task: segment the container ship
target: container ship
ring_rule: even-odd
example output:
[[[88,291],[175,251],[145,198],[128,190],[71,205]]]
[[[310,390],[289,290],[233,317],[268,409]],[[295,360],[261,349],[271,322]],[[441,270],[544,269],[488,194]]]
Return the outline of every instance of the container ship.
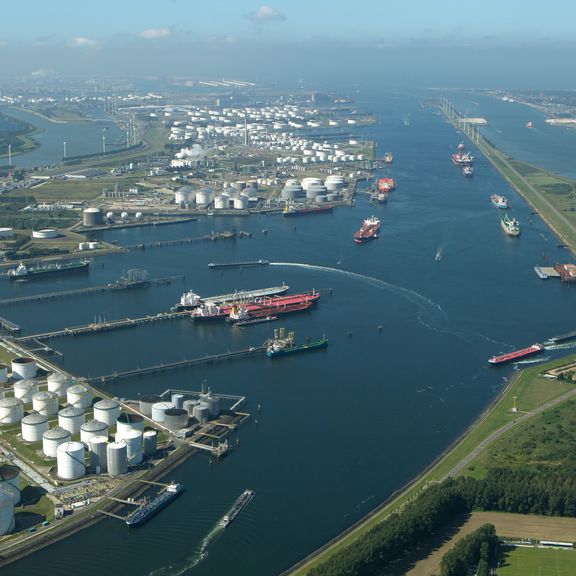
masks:
[[[507,199],[503,196],[496,194],[492,194],[491,197],[491,201],[494,206],[500,209],[507,209],[508,207],[508,203]]]
[[[254,497],[255,493],[253,490],[246,489],[240,496],[236,501],[232,507],[224,517],[220,520],[219,525],[220,528],[224,528],[228,527],[231,522],[235,519],[242,510],[251,500]]]
[[[208,267],[214,269],[228,268],[241,267],[252,267],[269,265],[271,263],[267,260],[260,259],[255,261],[229,262],[225,263],[218,263],[212,262],[208,264]]]
[[[285,285],[248,291],[242,291],[210,297],[204,298],[190,290],[182,295],[179,302],[170,309],[177,312],[192,310],[204,304],[222,304],[230,302],[249,302],[261,297],[280,295],[286,293],[290,287]]]
[[[286,337],[283,327],[274,331],[274,338],[267,343],[266,353],[269,358],[277,357],[289,354],[303,352],[325,347],[326,347],[328,342],[325,337],[298,345],[294,345],[294,332],[289,332]]]
[[[520,229],[519,222],[514,218],[509,218],[506,213],[501,219],[501,226],[506,235],[513,237],[518,237],[520,233]]]
[[[281,314],[306,310],[316,303],[320,296],[318,292],[307,293],[256,299],[252,303],[230,304],[226,304],[219,306],[213,303],[204,304],[194,309],[191,314],[192,319],[201,321],[206,320],[220,320],[229,318],[232,313],[237,314],[238,309],[241,307],[246,310],[251,317],[258,316],[264,316]]]
[[[327,213],[332,212],[334,206],[330,205],[315,206],[303,207],[297,207],[294,205],[289,205],[284,208],[283,215],[287,217],[292,217],[309,215],[321,213]]]
[[[21,263],[16,267],[8,271],[7,275],[10,280],[17,280],[41,278],[59,274],[67,274],[88,271],[90,262],[87,260],[80,261],[53,263],[41,263],[28,267]]]
[[[473,164],[474,157],[469,153],[458,152],[452,155],[452,161],[455,165],[460,166],[469,166]]]
[[[176,483],[171,483],[154,498],[144,504],[125,517],[125,524],[130,527],[135,527],[141,525],[165,507],[183,491],[183,485]]]
[[[378,237],[378,232],[380,228],[380,220],[374,216],[372,216],[365,220],[359,230],[355,232],[354,237],[354,241],[359,244],[361,244],[370,240]]]
[[[394,178],[379,178],[377,182],[377,192],[384,192],[388,193],[396,189],[396,184]]]
[[[491,357],[488,362],[493,365],[498,365],[510,362],[524,358],[541,352],[544,348],[543,344],[536,343],[529,347],[513,351],[509,353],[503,355]]]

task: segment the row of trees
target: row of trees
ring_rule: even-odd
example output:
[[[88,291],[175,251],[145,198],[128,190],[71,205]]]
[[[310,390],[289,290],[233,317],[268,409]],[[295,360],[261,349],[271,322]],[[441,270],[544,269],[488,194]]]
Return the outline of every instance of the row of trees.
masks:
[[[418,548],[434,534],[446,528],[459,515],[476,509],[483,510],[565,516],[576,516],[576,465],[566,465],[558,468],[545,466],[513,469],[497,468],[490,470],[484,479],[464,477],[434,485],[423,492],[400,513],[395,514],[378,524],[352,545],[343,549],[309,572],[310,576],[373,576],[389,574],[392,564]],[[466,573],[459,570],[469,561],[453,560],[457,558],[470,557],[472,563],[478,563],[481,556],[480,552],[476,555],[477,539],[462,545],[463,549],[448,558],[443,576],[455,576]],[[484,572],[492,560],[496,537],[494,533],[487,529],[478,535],[478,542],[488,542],[488,547],[482,568]]]
[[[499,555],[499,542],[494,525],[490,524],[485,524],[477,530],[458,541],[455,546],[444,555],[441,562],[441,576],[467,576],[471,569],[477,569],[476,576],[488,576],[490,565],[494,565]]]

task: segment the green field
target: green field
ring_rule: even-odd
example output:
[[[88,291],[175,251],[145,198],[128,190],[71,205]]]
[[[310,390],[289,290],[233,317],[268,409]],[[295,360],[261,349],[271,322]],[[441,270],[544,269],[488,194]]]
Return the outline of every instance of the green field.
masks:
[[[502,565],[496,571],[497,576],[574,576],[576,573],[576,551],[572,550],[562,550],[539,548],[512,548],[505,551]]]

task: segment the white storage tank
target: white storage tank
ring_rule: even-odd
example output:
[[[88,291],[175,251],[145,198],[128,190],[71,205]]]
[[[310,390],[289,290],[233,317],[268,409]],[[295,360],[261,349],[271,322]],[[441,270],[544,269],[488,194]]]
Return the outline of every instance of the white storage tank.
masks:
[[[188,426],[189,416],[187,410],[180,408],[172,408],[165,411],[164,416],[164,425],[171,430],[175,431],[184,428]]]
[[[319,204],[326,203],[327,201],[327,195],[319,195],[315,197],[315,202]]]
[[[20,470],[17,466],[9,464],[0,464],[0,489],[12,495],[14,505],[18,505],[21,499],[20,482]]]
[[[20,399],[12,397],[0,399],[0,424],[4,425],[7,424],[13,424],[21,421],[24,413],[23,403]]]
[[[248,205],[248,201],[247,201],[246,197],[245,197],[241,195],[239,198],[235,198],[234,201],[234,209],[237,210],[243,210],[247,209]]]
[[[119,442],[112,442],[107,445],[107,464],[108,474],[111,476],[119,476],[126,473],[128,468],[127,451],[127,443],[123,440]]]
[[[206,422],[210,419],[210,411],[208,407],[204,405],[199,404],[194,406],[193,413],[195,419],[202,424]]]
[[[159,402],[153,405],[152,408],[151,415],[153,420],[160,423],[164,422],[164,414],[166,410],[173,408],[172,402],[162,401],[164,402]]]
[[[108,436],[94,436],[88,441],[89,451],[89,462],[90,468],[98,474],[107,472],[107,456]]]
[[[39,391],[34,394],[32,398],[32,405],[34,411],[47,416],[52,416],[57,414],[59,406],[58,401],[58,396],[55,392],[45,391]]]
[[[72,384],[72,380],[64,374],[59,372],[55,372],[48,375],[47,380],[48,387],[48,391],[56,393],[59,397],[64,397],[69,386]]]
[[[72,434],[79,434],[81,426],[85,423],[85,414],[83,409],[72,406],[68,406],[58,412],[58,422],[60,427],[66,429]]]
[[[9,533],[15,528],[14,504],[12,495],[0,488],[0,535],[4,535]]]
[[[8,378],[8,367],[6,364],[0,363],[0,384],[3,384],[7,382]]]
[[[209,390],[205,395],[201,396],[200,401],[200,405],[205,406],[209,409],[211,416],[218,416],[220,411],[220,401],[219,397],[215,396]]]
[[[195,196],[196,205],[199,207],[206,207],[211,203],[213,198],[213,194],[211,190],[208,189],[204,189],[197,192]]]
[[[13,387],[14,393],[15,398],[21,399],[24,404],[28,404],[32,402],[33,395],[38,391],[38,386],[37,382],[33,380],[23,379],[15,382]]]
[[[44,432],[42,439],[43,443],[43,453],[47,456],[53,458],[57,457],[57,449],[59,445],[71,441],[71,434],[69,430],[59,427],[55,427]]]
[[[43,438],[43,434],[48,430],[49,426],[48,421],[48,417],[42,414],[36,413],[32,413],[22,418],[21,424],[22,440],[28,442],[41,442]]]
[[[195,406],[199,404],[199,401],[190,399],[191,400],[184,400],[182,408],[184,409],[188,412],[189,416],[193,416],[193,410]]]
[[[184,397],[181,393],[175,393],[171,395],[171,401],[175,409],[176,408],[181,408],[183,407]]]
[[[81,426],[80,431],[80,438],[83,443],[87,445],[91,438],[98,436],[108,436],[108,426],[106,423],[93,419],[95,420],[90,420]]]
[[[72,406],[79,408],[89,408],[92,404],[93,397],[92,390],[87,386],[80,384],[76,384],[68,388],[67,393],[67,402]]]
[[[143,453],[143,432],[138,430],[128,430],[121,432],[116,433],[116,442],[123,441],[126,443],[127,449],[127,455],[128,465],[136,465],[142,463]],[[119,438],[120,433],[122,437]]]
[[[18,380],[23,379],[30,379],[36,377],[37,373],[37,366],[36,362],[33,358],[25,357],[18,357],[11,360],[12,376],[13,378]]]
[[[120,416],[120,403],[113,399],[104,399],[94,403],[94,419],[104,423],[111,427],[115,426],[117,418]]]
[[[144,431],[143,436],[143,454],[148,457],[152,456],[156,453],[157,449],[157,431],[153,429],[149,429]]]
[[[219,210],[223,210],[228,208],[229,206],[229,197],[227,196],[220,195],[215,197],[214,209]]]
[[[144,420],[141,415],[129,412],[123,412],[117,419],[116,424],[117,430],[116,439],[117,441],[123,438],[124,434],[133,431],[143,432],[144,428]]]
[[[139,398],[139,410],[141,414],[148,417],[152,417],[152,406],[157,403],[161,402],[161,397],[156,395],[144,395]]]
[[[74,480],[82,477],[85,475],[84,452],[84,444],[80,442],[72,442],[61,443],[57,449],[57,471],[59,479],[68,480]]]

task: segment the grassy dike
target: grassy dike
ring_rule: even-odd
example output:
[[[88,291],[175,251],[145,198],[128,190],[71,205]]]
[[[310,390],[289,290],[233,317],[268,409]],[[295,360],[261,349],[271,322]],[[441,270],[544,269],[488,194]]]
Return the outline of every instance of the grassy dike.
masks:
[[[468,430],[463,433],[444,453],[415,479],[354,525],[284,573],[283,576],[304,576],[312,568],[363,536],[368,530],[391,514],[402,510],[404,504],[412,500],[429,484],[466,471],[466,467],[478,453],[478,447],[485,449],[510,429],[514,429],[530,418],[571,398],[576,397],[576,386],[568,382],[545,378],[541,375],[547,370],[574,360],[576,356],[534,366],[514,375],[508,385]],[[514,397],[517,397],[517,412],[510,411],[514,404]]]

